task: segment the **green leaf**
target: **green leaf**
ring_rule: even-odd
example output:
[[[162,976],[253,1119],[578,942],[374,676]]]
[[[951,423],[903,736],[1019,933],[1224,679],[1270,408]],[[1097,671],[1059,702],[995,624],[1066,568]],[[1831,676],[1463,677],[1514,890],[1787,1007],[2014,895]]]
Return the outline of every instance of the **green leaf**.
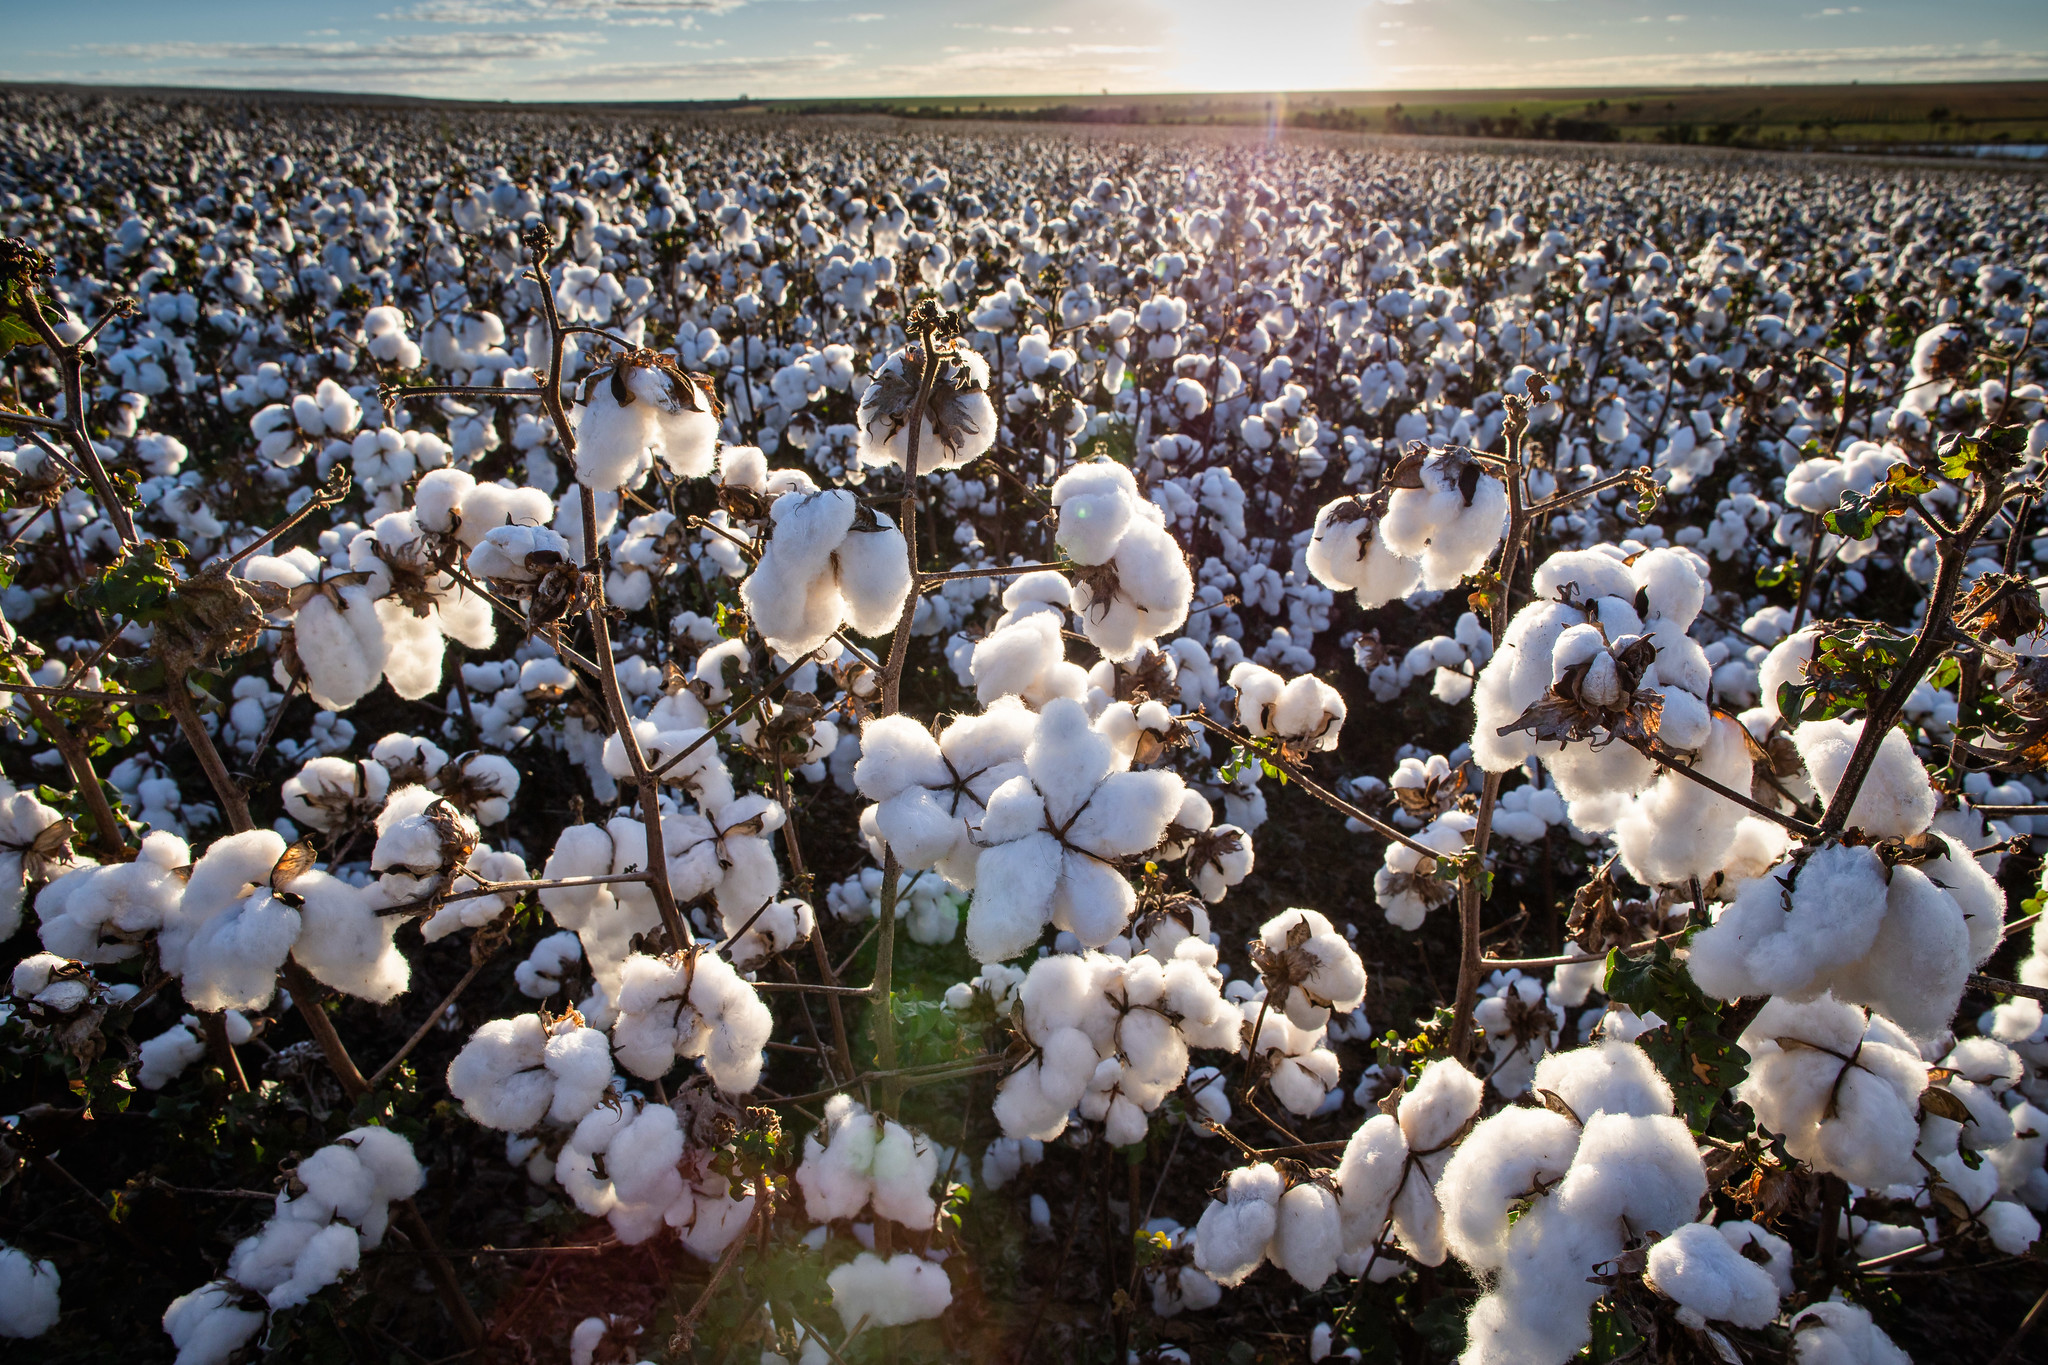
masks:
[[[184,547],[176,541],[152,540],[125,547],[121,557],[99,577],[74,591],[73,603],[84,610],[98,610],[115,614],[127,620],[147,623],[160,619],[167,609],[177,578],[172,562],[173,555],[183,558]]]
[[[1631,956],[1616,950],[1609,953],[1604,990],[1611,1000],[1628,1006],[1641,1016],[1654,1012],[1667,1023],[1637,1040],[1673,1088],[1680,1115],[1695,1132],[1703,1132],[1725,1090],[1739,1083],[1746,1074],[1746,1057],[1733,1041],[1721,1035],[1722,1006],[1699,990],[1683,965],[1677,961],[1671,943],[1664,942],[1652,954]]]

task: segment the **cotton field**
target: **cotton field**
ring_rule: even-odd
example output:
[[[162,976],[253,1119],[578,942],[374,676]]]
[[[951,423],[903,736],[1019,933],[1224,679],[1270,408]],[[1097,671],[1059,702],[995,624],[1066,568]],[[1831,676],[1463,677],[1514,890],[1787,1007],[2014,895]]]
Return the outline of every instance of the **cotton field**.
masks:
[[[1795,1361],[2025,1359],[2048,1196],[2048,946],[2035,824],[2048,839],[2047,567],[2048,180],[1804,159],[1017,131],[1013,128],[0,94],[0,703],[0,939],[0,1329],[25,1359],[654,1361]]]

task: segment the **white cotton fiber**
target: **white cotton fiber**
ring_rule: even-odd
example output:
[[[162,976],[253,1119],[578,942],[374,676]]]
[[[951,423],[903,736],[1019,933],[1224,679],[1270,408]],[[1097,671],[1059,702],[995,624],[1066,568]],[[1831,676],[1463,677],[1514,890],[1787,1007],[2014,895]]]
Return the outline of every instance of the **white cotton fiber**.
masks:
[[[1895,728],[1885,735],[1848,815],[1848,825],[1879,838],[1911,838],[1925,831],[1933,819],[1938,801],[1926,770],[1903,731]],[[1817,720],[1804,723],[1792,732],[1793,741],[1823,801],[1831,801],[1862,733],[1862,723],[1839,720]]]
[[[893,1327],[939,1317],[953,1300],[950,1282],[943,1268],[908,1251],[884,1259],[869,1251],[834,1269],[826,1278],[837,1313],[849,1334],[857,1327]]]
[[[39,1337],[58,1321],[60,1313],[60,1276],[51,1261],[35,1261],[18,1249],[0,1242],[0,1338],[25,1339]]]
[[[1911,1359],[1872,1320],[1867,1309],[1845,1303],[1823,1302],[1809,1306],[1790,1320],[1796,1365],[1911,1365]]]
[[[1836,844],[1819,847],[1798,863],[1786,859],[1768,874],[1746,882],[1711,927],[1693,936],[1687,968],[1700,989],[1725,1001],[1749,995],[1810,993],[1837,969],[1870,953],[1884,919],[1887,889],[1882,862],[1870,848]]]
[[[1262,1262],[1278,1224],[1278,1207],[1284,1188],[1284,1179],[1276,1168],[1264,1163],[1233,1169],[1228,1178],[1225,1200],[1208,1204],[1195,1229],[1195,1265],[1222,1286],[1232,1287],[1243,1282]]]
[[[1285,1192],[1277,1205],[1275,1227],[1268,1254],[1274,1265],[1287,1273],[1306,1290],[1316,1291],[1336,1272],[1338,1259],[1344,1247],[1337,1200],[1330,1190],[1311,1182],[1296,1185]]]
[[[1680,1319],[1696,1327],[1707,1321],[1727,1322],[1738,1327],[1761,1330],[1776,1316],[1780,1294],[1768,1271],[1748,1260],[1711,1225],[1690,1222],[1650,1248],[1646,1270],[1646,1283],[1680,1305]]]

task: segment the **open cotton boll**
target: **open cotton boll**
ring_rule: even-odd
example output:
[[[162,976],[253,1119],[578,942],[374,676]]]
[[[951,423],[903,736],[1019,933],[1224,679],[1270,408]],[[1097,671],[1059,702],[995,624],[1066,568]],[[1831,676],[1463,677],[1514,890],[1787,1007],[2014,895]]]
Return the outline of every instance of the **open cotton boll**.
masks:
[[[1569,1106],[1583,1124],[1599,1113],[1616,1113],[1643,1116],[1674,1113],[1674,1097],[1670,1086],[1640,1046],[1620,1041],[1607,1041],[1548,1055],[1536,1066],[1534,1088],[1553,1092]]]
[[[1830,1301],[1812,1304],[1790,1320],[1791,1337],[1797,1365],[1911,1365],[1911,1358],[1874,1323],[1868,1310],[1851,1304]]]
[[[1090,567],[1108,562],[1144,502],[1128,467],[1103,459],[1077,464],[1056,480],[1050,497],[1059,518],[1055,542],[1072,562]]]
[[[1926,830],[1934,818],[1938,800],[1927,772],[1904,732],[1896,727],[1885,735],[1850,811],[1847,824],[1878,838],[1913,838]],[[1797,726],[1791,737],[1822,800],[1831,802],[1861,735],[1863,722],[1816,720]]]
[[[402,917],[378,915],[370,893],[326,873],[310,870],[288,883],[287,894],[298,899],[301,929],[292,951],[298,961],[319,981],[339,991],[378,1004],[386,1004],[408,988],[410,964],[393,942]]]
[[[852,1261],[835,1268],[826,1278],[834,1307],[848,1333],[865,1322],[866,1327],[894,1327],[939,1317],[952,1302],[951,1284],[943,1268],[906,1250],[884,1259],[871,1252],[863,1252]]]
[[[1262,1263],[1278,1225],[1278,1209],[1286,1184],[1279,1170],[1270,1164],[1261,1163],[1234,1169],[1228,1177],[1224,1200],[1211,1202],[1200,1217],[1194,1233],[1195,1265],[1221,1286],[1232,1287],[1242,1283]]]
[[[1083,633],[1108,659],[1124,661],[1180,628],[1186,620],[1195,585],[1185,554],[1171,535],[1147,515],[1157,510],[1144,503],[1120,541],[1110,563],[1092,572],[1077,573],[1070,604],[1080,621]]]
[[[1079,700],[1087,694],[1086,672],[1065,659],[1064,612],[1038,612],[999,626],[975,645],[968,668],[979,700],[984,707],[1003,697],[1018,697],[1028,706],[1041,707],[1058,696]]]
[[[1827,981],[1837,998],[1865,1006],[1893,1021],[1918,1043],[1935,1043],[1949,1028],[1974,963],[1969,928],[1958,902],[1919,868],[1902,865],[1892,867],[1882,922],[1867,954],[1836,969]]]
[[[1343,1241],[1337,1198],[1331,1191],[1315,1183],[1303,1183],[1288,1189],[1277,1204],[1274,1230],[1267,1253],[1270,1261],[1310,1292],[1320,1288],[1336,1271]]]
[[[853,526],[860,505],[852,493],[843,489],[814,493],[787,493],[776,499],[770,510],[771,529],[754,570],[741,584],[742,601],[763,638],[784,657],[795,658],[815,650],[841,625],[843,600],[833,573],[833,557]]]
[[[990,375],[986,361],[966,346],[939,352],[939,365],[917,432],[916,470],[921,475],[964,466],[984,454],[995,444],[998,418],[985,389]],[[910,458],[911,419],[925,364],[922,346],[913,345],[888,355],[861,396],[856,418],[859,460],[866,465],[905,465]]]
[[[1432,591],[1446,591],[1482,567],[1505,533],[1509,500],[1504,482],[1467,457],[1454,451],[1429,452],[1416,471],[1421,487],[1395,487],[1377,533],[1392,552],[1420,563],[1422,588]]]
[[[634,1075],[656,1080],[667,1074],[678,1057],[702,1057],[707,1075],[732,1095],[749,1092],[758,1084],[766,1044],[773,1027],[773,1016],[750,984],[738,976],[727,962],[709,950],[663,958],[635,954],[625,960],[615,1004],[619,1016],[613,1026],[614,1049],[619,1063]]]
[[[1628,873],[1649,886],[1685,883],[1693,877],[1706,878],[1723,865],[1745,808],[1692,780],[1671,771],[1660,775],[1646,792],[1633,799],[1615,826],[1614,839]],[[1722,717],[1711,720],[1711,736],[1692,765],[1694,771],[1732,790],[1745,791],[1752,777],[1749,737],[1737,721]],[[1687,694],[1673,690],[1666,694],[1666,714],[1673,699]]]
[[[626,485],[638,473],[644,476],[648,450],[661,440],[655,392],[666,387],[666,376],[658,371],[624,365],[598,373],[586,384],[582,402],[573,409],[576,425],[575,474],[579,482],[596,490],[616,490]]]
[[[574,558],[573,547],[562,534],[546,526],[514,524],[497,527],[488,532],[471,548],[467,560],[468,573],[477,578],[494,582],[518,585],[531,584],[550,566],[569,562]]]
[[[1517,1201],[1533,1192],[1551,1188],[1569,1168],[1580,1138],[1580,1125],[1549,1109],[1508,1107],[1479,1123],[1450,1156],[1434,1189],[1442,1210],[1443,1237],[1450,1251],[1477,1272],[1494,1271],[1505,1263],[1511,1229],[1510,1215]]]
[[[162,1318],[164,1329],[178,1349],[175,1365],[226,1365],[265,1324],[266,1312],[244,1306],[248,1295],[239,1287],[227,1281],[213,1281],[173,1300]]]
[[[1417,561],[1393,554],[1376,534],[1378,519],[1359,498],[1344,498],[1325,505],[1319,511],[1305,555],[1306,566],[1318,581],[1334,589],[1355,591],[1359,608],[1369,610],[1412,594],[1421,584],[1421,566]]]
[[[849,1097],[841,1094],[827,1104],[824,1128],[806,1139],[803,1162],[796,1175],[810,1216],[820,1222],[853,1217],[872,1201],[876,1214],[915,1230],[930,1227],[938,1209],[930,1190],[938,1175],[938,1154],[927,1139],[892,1120],[879,1121]]]
[[[160,1090],[206,1054],[206,1044],[192,1028],[181,1023],[139,1044],[140,1065],[135,1074],[135,1083],[147,1090]]]
[[[333,756],[321,756],[308,760],[297,774],[283,782],[280,793],[287,814],[298,823],[326,834],[344,821],[373,811],[381,804],[389,790],[390,772],[381,764],[372,761],[356,762]]]
[[[1832,971],[1869,953],[1884,919],[1887,890],[1884,865],[1870,848],[1835,844],[1814,849],[1801,863],[1782,862],[1769,874],[1745,882],[1712,926],[1694,935],[1689,945],[1688,970],[1702,990],[1725,1001],[1748,995],[1803,994],[1829,979]]]
[[[389,659],[391,646],[386,633],[386,621],[364,587],[350,586],[319,592],[299,608],[292,621],[295,653],[305,671],[308,693],[316,704],[328,711],[345,711],[378,685]]]
[[[1784,684],[1803,682],[1820,634],[1818,626],[1808,626],[1778,641],[1771,647],[1758,667],[1758,705],[1771,723],[1783,719],[1779,704],[1779,693]]]
[[[613,1075],[611,1051],[603,1034],[580,1024],[580,1017],[573,1014],[550,1025],[536,1014],[486,1022],[451,1063],[447,1076],[450,1092],[479,1124],[506,1132],[525,1132],[545,1119],[564,1124],[576,1122],[601,1098]]]
[[[51,1261],[35,1261],[18,1249],[0,1242],[0,1338],[31,1339],[40,1336],[56,1323],[60,1315],[60,1276]]]
[[[1321,913],[1312,910],[1292,909],[1267,921],[1260,929],[1260,941],[1266,955],[1256,961],[1268,985],[1269,999],[1301,1029],[1319,1029],[1327,1023],[1333,1010],[1344,1014],[1362,1004],[1367,984],[1363,963],[1344,936]]]
[[[1890,1025],[1828,995],[1807,1003],[1771,998],[1737,1041],[1753,1060],[1747,1075],[1734,1094],[1750,1105],[1763,1127],[1783,1135],[1787,1152],[1821,1170],[1869,1188],[1917,1181],[1919,1168],[1912,1155],[1919,1136],[1918,1103],[1927,1082],[1927,1066],[1916,1054],[1890,1041],[1904,1042]]]
[[[1649,1249],[1645,1274],[1646,1284],[1679,1304],[1679,1320],[1698,1329],[1707,1321],[1726,1322],[1742,1328],[1759,1329],[1767,1326],[1777,1313],[1779,1292],[1769,1272],[1747,1259],[1711,1225],[1692,1222],[1679,1228]]]
[[[181,975],[186,1000],[202,1011],[264,1008],[274,996],[276,975],[298,938],[302,922],[297,910],[274,894],[268,885],[271,871],[285,850],[284,839],[271,830],[259,830],[230,835],[213,843],[193,868],[176,916],[168,920],[158,943],[164,967]]]
[[[180,871],[193,862],[186,841],[166,831],[154,831],[145,837],[133,862],[77,866],[51,880],[37,896],[38,934],[46,950],[77,961],[103,963],[125,960],[139,952],[139,941],[159,930],[176,916],[186,887]]]

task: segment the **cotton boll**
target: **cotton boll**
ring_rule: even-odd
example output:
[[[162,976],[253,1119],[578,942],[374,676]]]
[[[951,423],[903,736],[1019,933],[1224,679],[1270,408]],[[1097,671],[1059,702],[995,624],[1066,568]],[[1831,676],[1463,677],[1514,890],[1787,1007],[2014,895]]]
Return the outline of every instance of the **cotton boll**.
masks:
[[[1278,1208],[1284,1189],[1284,1179],[1275,1167],[1262,1163],[1236,1169],[1229,1174],[1224,1202],[1211,1202],[1201,1216],[1194,1233],[1196,1266],[1225,1288],[1238,1286],[1261,1264],[1278,1225]]]
[[[163,1325],[178,1350],[177,1365],[226,1365],[265,1324],[266,1313],[243,1306],[248,1296],[239,1287],[227,1281],[213,1281],[173,1300],[164,1314]]]
[[[1763,1127],[1783,1135],[1787,1152],[1819,1169],[1871,1188],[1917,1181],[1918,1102],[1927,1081],[1927,1068],[1918,1056],[1882,1040],[1877,1024],[1853,1006],[1826,995],[1804,1005],[1780,997],[1768,1001],[1737,1042],[1753,1058],[1750,1070],[1734,1094],[1751,1106]]]
[[[1536,1067],[1534,1087],[1557,1094],[1584,1123],[1600,1112],[1645,1116],[1675,1112],[1671,1088],[1643,1050],[1631,1043],[1611,1041],[1548,1055]]]
[[[366,590],[357,585],[315,594],[300,607],[293,620],[296,654],[306,672],[308,693],[323,710],[346,711],[376,686],[383,674],[390,650],[384,621]]]
[[[288,884],[288,893],[300,901],[301,932],[292,950],[298,961],[317,979],[339,991],[378,1004],[388,1003],[407,988],[410,978],[410,964],[395,947],[394,938],[401,921],[397,916],[379,916],[367,892],[324,872],[305,872]]]
[[[1346,940],[1319,911],[1295,909],[1267,921],[1260,930],[1262,946],[1278,962],[1288,963],[1292,979],[1274,985],[1273,1004],[1284,1009],[1299,1028],[1316,1029],[1327,1023],[1332,1011],[1348,1012],[1363,1002],[1367,977],[1361,960]]]
[[[160,1090],[206,1054],[206,1045],[192,1029],[180,1023],[154,1037],[142,1041],[139,1046],[140,1064],[134,1076],[136,1084],[147,1090]]]
[[[1341,499],[1325,506],[1319,511],[1305,559],[1306,566],[1318,581],[1334,589],[1356,591],[1359,606],[1366,611],[1412,594],[1421,584],[1421,568],[1418,562],[1392,553],[1375,533],[1378,521],[1365,511],[1358,499]]]
[[[1911,1359],[1873,1322],[1867,1309],[1844,1303],[1822,1302],[1810,1306],[1791,1319],[1790,1327],[1797,1365],[1911,1365]]]
[[[1740,1254],[1750,1247],[1767,1258],[1761,1265],[1780,1295],[1790,1295],[1794,1289],[1792,1247],[1787,1241],[1752,1222],[1720,1222],[1714,1230]],[[1752,1264],[1757,1264],[1756,1260],[1744,1256]]]
[[[1878,838],[1913,838],[1926,830],[1934,817],[1937,799],[1926,770],[1903,731],[1895,728],[1885,735],[1848,816],[1848,824]],[[1837,720],[1808,721],[1793,731],[1792,740],[1823,799],[1831,802],[1862,732],[1862,723]]]
[[[1767,1326],[1777,1313],[1779,1292],[1769,1272],[1745,1258],[1710,1225],[1691,1222],[1649,1248],[1645,1283],[1679,1304],[1680,1320],[1697,1327],[1706,1321],[1728,1322],[1742,1328],[1759,1329]]]
[[[300,824],[322,832],[330,832],[352,814],[369,812],[381,804],[389,789],[390,777],[387,768],[376,762],[354,762],[330,755],[312,758],[281,786],[281,795],[287,815]]]
[[[885,1259],[866,1251],[852,1261],[833,1270],[826,1278],[833,1297],[833,1305],[848,1333],[864,1322],[868,1327],[893,1327],[939,1317],[952,1301],[950,1282],[942,1267],[905,1251]]]
[[[1081,565],[1099,565],[1108,562],[1143,502],[1129,469],[1106,459],[1077,465],[1061,476],[1054,485],[1050,499],[1059,516],[1057,543],[1070,560]]]
[[[843,600],[832,573],[833,556],[852,528],[858,507],[856,497],[843,489],[812,494],[788,493],[776,499],[770,510],[772,529],[753,573],[741,584],[742,601],[764,639],[785,657],[795,658],[815,649],[840,626]]]
[[[1311,1182],[1290,1187],[1278,1201],[1274,1231],[1267,1254],[1275,1266],[1286,1272],[1306,1290],[1316,1291],[1335,1273],[1343,1242],[1337,1198],[1327,1189]]]
[[[46,950],[77,961],[101,963],[125,960],[138,952],[137,942],[176,919],[185,888],[180,870],[191,865],[191,852],[185,841],[168,832],[154,831],[145,837],[135,861],[103,865],[85,864],[59,874],[37,895],[38,934]]]
[[[165,967],[181,974],[186,998],[201,1011],[266,1007],[274,995],[276,974],[298,938],[301,922],[298,911],[272,893],[268,884],[271,871],[286,847],[282,838],[270,830],[234,834],[215,842],[194,867],[176,918],[168,921],[158,945]]]
[[[1894,1021],[1917,1042],[1933,1042],[1949,1028],[1973,965],[1969,929],[1957,902],[1920,868],[1903,865],[1892,867],[1883,920],[1867,955],[1836,970],[1828,980],[1838,998],[1868,1007]]]
[[[60,1314],[60,1276],[51,1261],[34,1261],[20,1250],[0,1243],[0,1337],[15,1339],[32,1339],[40,1336],[56,1323]]]
[[[1390,551],[1421,563],[1423,589],[1442,592],[1456,586],[1463,578],[1477,571],[1501,540],[1508,516],[1508,497],[1504,482],[1461,454],[1447,451],[1429,453],[1417,472],[1422,486],[1395,488],[1378,531]]]
[[[1783,719],[1779,706],[1779,692],[1786,682],[1803,682],[1821,632],[1817,626],[1808,626],[1774,644],[1758,667],[1759,704],[1769,721],[1774,722]]]
[[[1444,1237],[1451,1252],[1478,1272],[1497,1270],[1505,1263],[1511,1229],[1510,1213],[1517,1199],[1552,1188],[1569,1168],[1578,1145],[1581,1126],[1547,1109],[1509,1107],[1479,1123],[1451,1155],[1434,1190],[1442,1209]]]
[[[1947,850],[1947,857],[1922,864],[1921,870],[1956,902],[1965,919],[1969,941],[1969,958],[1972,966],[1981,966],[2001,943],[2007,909],[2005,892],[1978,860],[1969,856],[1969,848],[1957,839],[1945,834],[1938,836]]]
[[[839,587],[845,604],[845,619],[856,633],[876,638],[894,630],[910,586],[910,565],[905,537],[888,518],[878,516],[879,528],[872,530],[854,529],[844,538],[835,554]]]
[[[1707,877],[1724,863],[1745,809],[1699,783],[1673,772],[1660,775],[1647,792],[1634,800],[1615,826],[1615,843],[1630,874],[1650,886],[1684,883],[1693,877]],[[1750,741],[1741,726],[1730,718],[1712,719],[1710,736],[1692,766],[1694,771],[1734,791],[1745,791],[1751,779]],[[1689,694],[1674,690],[1666,693],[1666,715],[1671,714],[1671,701]]]
[[[1869,848],[1829,844],[1813,851],[1802,864],[1782,863],[1773,873],[1745,882],[1714,924],[1691,939],[1687,969],[1701,989],[1721,999],[1732,1000],[1741,996],[1807,992],[1836,969],[1869,953],[1882,925],[1887,889],[1882,862]]]

